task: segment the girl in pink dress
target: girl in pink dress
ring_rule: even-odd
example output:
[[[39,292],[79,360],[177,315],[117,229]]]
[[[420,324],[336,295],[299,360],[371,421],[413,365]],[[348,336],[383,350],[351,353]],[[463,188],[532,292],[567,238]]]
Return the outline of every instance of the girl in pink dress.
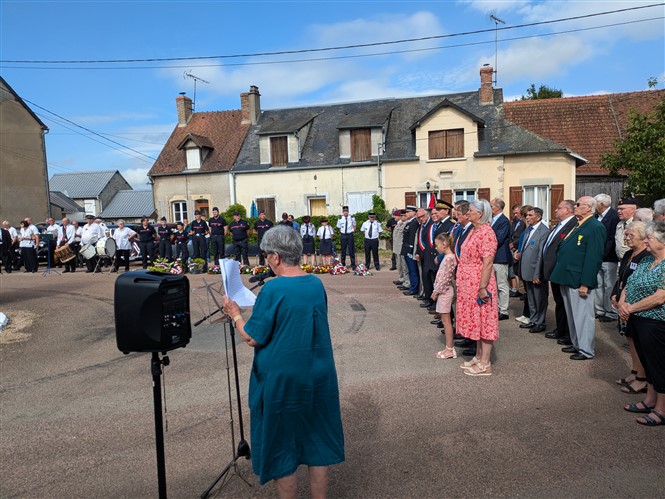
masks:
[[[440,359],[457,358],[457,354],[453,346],[453,332],[451,316],[452,303],[454,298],[453,277],[456,265],[456,260],[451,248],[452,244],[452,236],[443,232],[437,236],[435,240],[436,249],[438,253],[444,255],[444,257],[439,266],[434,284],[434,290],[431,296],[431,300],[436,301],[436,312],[440,314],[444,329],[446,346],[445,349],[436,353],[436,357]]]

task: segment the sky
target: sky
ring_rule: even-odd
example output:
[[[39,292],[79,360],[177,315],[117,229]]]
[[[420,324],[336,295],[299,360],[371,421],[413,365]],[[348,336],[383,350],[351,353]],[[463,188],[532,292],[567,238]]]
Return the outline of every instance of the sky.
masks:
[[[388,1],[167,1],[60,1],[0,0],[0,74],[49,128],[46,141],[49,175],[96,170],[118,170],[135,189],[149,189],[147,174],[177,122],[175,99],[181,91],[194,98],[196,112],[240,109],[240,93],[258,85],[263,109],[471,91],[479,89],[479,68],[486,64],[496,67],[496,86],[503,88],[505,101],[519,99],[533,83],[562,90],[565,96],[573,96],[647,90],[650,77],[657,80],[656,88],[665,88],[665,4],[662,0],[644,1]],[[11,151],[11,139],[2,136],[2,148]],[[602,13],[623,9],[635,9],[611,14]]]

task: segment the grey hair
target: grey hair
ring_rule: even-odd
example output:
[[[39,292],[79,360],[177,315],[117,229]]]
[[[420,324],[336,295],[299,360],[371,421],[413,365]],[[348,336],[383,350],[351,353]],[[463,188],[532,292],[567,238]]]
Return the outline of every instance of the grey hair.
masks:
[[[626,226],[625,230],[630,230],[638,234],[639,238],[643,240],[645,238],[645,234],[647,223],[643,221],[634,221]]]
[[[664,199],[655,200],[653,209],[654,213],[661,216],[665,216],[665,198],[662,198]]]
[[[296,266],[300,264],[303,249],[301,237],[291,226],[283,225],[279,225],[270,229],[264,234],[259,248],[267,253],[277,253],[287,266]]]
[[[658,221],[654,221],[650,223],[646,226],[645,235],[653,235],[660,243],[665,244],[665,221],[660,220]]]
[[[485,224],[490,222],[492,218],[492,213],[490,204],[487,200],[483,199],[478,199],[469,202],[470,206],[474,207],[478,211],[481,213],[481,217],[479,221],[480,223]]]
[[[647,223],[653,221],[653,211],[649,208],[638,208],[633,215],[633,221],[639,221]]]
[[[611,197],[608,194],[602,193],[597,195],[593,198],[595,199],[597,203],[601,203],[605,205],[606,206],[611,206],[612,201]]]

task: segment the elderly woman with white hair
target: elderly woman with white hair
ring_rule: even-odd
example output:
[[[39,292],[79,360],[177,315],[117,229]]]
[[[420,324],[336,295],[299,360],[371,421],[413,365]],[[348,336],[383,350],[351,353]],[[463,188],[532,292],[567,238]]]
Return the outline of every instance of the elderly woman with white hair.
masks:
[[[469,210],[467,214],[473,226],[470,233],[462,245],[456,280],[457,289],[456,332],[467,338],[477,342],[476,355],[471,361],[464,362],[461,366],[466,374],[472,376],[489,376],[493,373],[490,360],[493,344],[498,338],[498,312],[497,287],[493,270],[493,263],[497,248],[497,239],[490,224],[492,216],[491,206],[488,201],[482,199],[469,202]]]
[[[266,262],[277,277],[266,282],[258,296],[251,317],[245,322],[236,303],[225,296],[223,309],[233,320],[243,341],[254,348],[254,359],[250,378],[249,397],[253,469],[262,484],[274,479],[281,498],[297,498],[296,470],[301,463],[309,467],[311,497],[326,497],[329,466],[344,461],[344,442],[336,372],[328,322],[327,298],[323,284],[317,276],[304,273],[299,266],[303,250],[301,237],[291,226],[279,225],[266,231],[260,245]]]

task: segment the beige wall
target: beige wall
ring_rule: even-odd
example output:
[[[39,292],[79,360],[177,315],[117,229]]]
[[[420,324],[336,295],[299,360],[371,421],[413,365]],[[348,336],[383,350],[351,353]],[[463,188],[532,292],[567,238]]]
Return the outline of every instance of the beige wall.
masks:
[[[308,213],[308,197],[325,197],[327,214],[341,215],[341,207],[348,202],[347,194],[353,192],[369,192],[378,193],[378,176],[376,166],[354,167],[297,170],[276,169],[261,173],[250,173],[236,174],[236,184],[237,202],[249,209],[256,198],[275,198],[275,210],[277,215],[283,212],[291,213],[298,217]]]
[[[47,186],[47,171],[45,163],[44,136],[40,125],[28,111],[14,99],[13,95],[1,87],[2,97],[0,101],[0,126],[3,138],[0,150],[0,221],[7,220],[14,226],[27,216],[36,222],[42,222],[48,215],[50,205]]]
[[[214,173],[200,173],[183,175],[163,176],[154,176],[153,192],[157,218],[164,216],[171,222],[172,216],[171,203],[175,201],[187,201],[189,219],[193,221],[195,201],[201,199],[208,199],[210,212],[215,205],[222,211],[226,210],[231,203],[231,198],[229,186],[229,174],[225,172],[216,172]]]

